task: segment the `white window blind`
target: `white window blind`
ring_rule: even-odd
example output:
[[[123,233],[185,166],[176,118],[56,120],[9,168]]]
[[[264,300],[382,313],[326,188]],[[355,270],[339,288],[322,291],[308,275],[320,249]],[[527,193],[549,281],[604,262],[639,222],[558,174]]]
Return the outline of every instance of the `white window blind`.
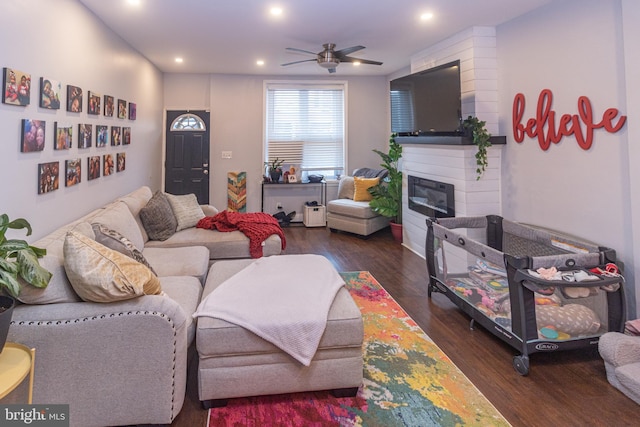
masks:
[[[330,85],[296,84],[287,85],[279,84],[267,84],[266,104],[266,161],[272,162],[275,158],[284,159],[285,163],[300,164],[303,171],[313,171],[328,176],[333,176],[344,171],[345,133],[345,94],[344,85]]]
[[[391,132],[410,132],[415,130],[414,119],[414,101],[412,88],[406,87],[407,88],[402,88],[391,90],[390,94],[391,104]]]

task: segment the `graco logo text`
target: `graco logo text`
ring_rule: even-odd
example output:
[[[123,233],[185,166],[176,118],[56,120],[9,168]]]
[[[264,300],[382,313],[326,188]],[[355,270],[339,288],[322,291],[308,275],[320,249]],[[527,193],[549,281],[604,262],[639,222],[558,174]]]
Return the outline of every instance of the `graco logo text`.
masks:
[[[11,405],[0,405],[0,425],[5,426],[28,426],[51,427],[69,427],[69,405],[23,405],[13,404]]]

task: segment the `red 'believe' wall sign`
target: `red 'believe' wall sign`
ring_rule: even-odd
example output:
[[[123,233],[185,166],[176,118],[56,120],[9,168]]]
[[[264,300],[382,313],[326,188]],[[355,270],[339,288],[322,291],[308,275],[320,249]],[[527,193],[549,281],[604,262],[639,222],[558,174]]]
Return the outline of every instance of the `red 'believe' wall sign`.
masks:
[[[594,129],[602,128],[611,133],[617,132],[624,126],[627,117],[622,115],[614,122],[619,113],[618,109],[610,108],[605,111],[600,122],[594,124],[591,102],[585,95],[578,98],[578,114],[562,114],[556,129],[556,112],[551,109],[553,97],[551,90],[543,89],[539,96],[536,111],[536,117],[527,120],[526,125],[522,125],[525,106],[525,94],[519,93],[515,96],[513,106],[513,131],[516,142],[521,143],[526,135],[532,138],[537,137],[540,147],[546,151],[550,146],[552,142],[557,144],[565,136],[574,135],[580,147],[587,150],[592,146]]]

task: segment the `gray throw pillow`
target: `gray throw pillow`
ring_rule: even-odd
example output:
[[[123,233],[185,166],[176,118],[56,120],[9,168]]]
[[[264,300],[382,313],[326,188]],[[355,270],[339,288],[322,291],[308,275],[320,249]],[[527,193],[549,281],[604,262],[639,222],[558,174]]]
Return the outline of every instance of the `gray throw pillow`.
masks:
[[[200,219],[204,218],[205,214],[199,204],[195,194],[176,195],[168,194],[167,192],[166,196],[172,209],[177,222],[177,226],[176,231],[194,227],[196,226]]]
[[[170,204],[165,194],[161,191],[157,191],[145,206],[140,211],[139,215],[144,228],[151,240],[156,240],[163,241],[168,239],[176,232],[177,226],[177,221]]]
[[[110,229],[102,224],[93,222],[92,227],[95,234],[95,241],[105,246],[110,249],[114,250],[128,256],[144,265],[152,271],[156,276],[157,274],[140,251],[126,237],[114,230]]]
[[[355,193],[354,178],[350,176],[344,176],[339,180],[338,191],[338,199],[353,199]]]

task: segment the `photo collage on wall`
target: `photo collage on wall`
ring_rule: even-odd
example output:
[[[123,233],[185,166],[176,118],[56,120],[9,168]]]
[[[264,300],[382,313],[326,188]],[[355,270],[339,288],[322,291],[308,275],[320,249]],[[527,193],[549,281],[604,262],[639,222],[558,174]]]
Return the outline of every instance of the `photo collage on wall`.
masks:
[[[37,87],[37,99],[31,105],[32,85],[32,74],[4,66],[2,78],[2,100],[4,104],[24,107],[26,117],[21,119],[19,148],[21,153],[45,152],[37,158],[42,160],[37,163],[37,193],[44,194],[57,190],[60,186],[60,172],[62,168],[65,187],[72,187],[82,183],[83,165],[86,161],[86,182],[125,171],[126,165],[126,152],[116,152],[96,153],[92,150],[104,150],[108,147],[128,146],[132,143],[133,127],[123,121],[135,121],[137,114],[137,104],[121,98],[91,90],[85,91],[79,86],[69,84],[65,85],[59,80],[44,76],[36,80]],[[69,152],[70,156],[61,167],[60,161],[46,161],[47,155],[52,156],[54,151]],[[85,158],[77,157],[81,150],[88,150]],[[47,113],[42,113],[47,110],[61,110]]]

